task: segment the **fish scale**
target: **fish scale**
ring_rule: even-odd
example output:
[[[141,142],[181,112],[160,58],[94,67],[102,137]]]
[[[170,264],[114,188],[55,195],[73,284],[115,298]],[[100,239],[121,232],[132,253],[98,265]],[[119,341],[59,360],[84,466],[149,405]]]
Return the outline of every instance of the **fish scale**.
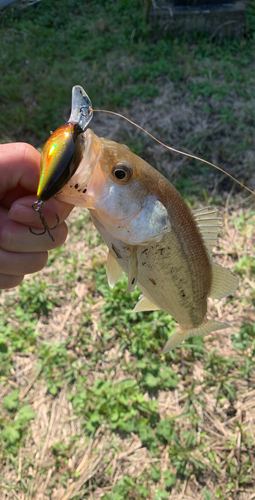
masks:
[[[187,261],[183,261],[180,245],[177,237],[171,232],[163,237],[160,243],[159,243],[148,248],[148,260],[153,263],[151,271],[146,273],[146,266],[139,266],[138,271],[138,285],[147,297],[159,307],[173,316],[180,323],[185,327],[189,327],[194,324],[200,325],[203,320],[207,309],[201,304],[196,318],[194,317],[193,302],[196,301],[200,291],[194,288],[192,281],[192,274]],[[152,283],[150,280],[150,276],[155,277]],[[200,288],[199,280],[195,283]],[[161,299],[157,300],[157,295]],[[163,252],[159,250],[164,248]]]

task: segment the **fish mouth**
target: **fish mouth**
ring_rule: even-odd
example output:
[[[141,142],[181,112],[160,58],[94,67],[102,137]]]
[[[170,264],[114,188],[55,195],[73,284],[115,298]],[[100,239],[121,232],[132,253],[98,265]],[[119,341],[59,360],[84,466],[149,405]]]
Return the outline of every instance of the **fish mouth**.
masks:
[[[78,183],[80,189],[86,188],[89,182],[94,169],[98,162],[101,152],[101,141],[91,129],[87,129],[83,135],[82,142],[82,156],[77,169],[73,176],[71,177],[70,182],[74,183]]]
[[[99,159],[101,151],[101,141],[91,129],[87,129],[84,133],[79,136],[77,140],[76,151],[77,158],[79,159],[79,163],[74,173],[65,186],[60,190],[56,196],[60,200],[74,205],[87,207],[88,209],[87,188],[89,183],[94,169]]]

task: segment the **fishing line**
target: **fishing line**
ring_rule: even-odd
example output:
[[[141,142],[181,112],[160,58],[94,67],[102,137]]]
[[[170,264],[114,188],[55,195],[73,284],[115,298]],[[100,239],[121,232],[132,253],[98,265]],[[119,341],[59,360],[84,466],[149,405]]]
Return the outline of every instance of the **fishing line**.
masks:
[[[98,109],[87,108],[89,113],[90,112],[100,112],[112,114],[119,117],[124,119],[133,125],[141,130],[149,136],[154,140],[164,147],[172,151],[186,156],[202,162],[211,166],[217,169],[229,177],[243,188],[250,192],[251,194],[255,195],[255,192],[251,190],[251,189],[247,187],[241,182],[236,179],[230,174],[220,167],[214,164],[195,155],[184,152],[167,145],[155,137],[150,133],[142,127],[123,115],[113,111]],[[86,106],[82,106],[82,108],[86,108]]]

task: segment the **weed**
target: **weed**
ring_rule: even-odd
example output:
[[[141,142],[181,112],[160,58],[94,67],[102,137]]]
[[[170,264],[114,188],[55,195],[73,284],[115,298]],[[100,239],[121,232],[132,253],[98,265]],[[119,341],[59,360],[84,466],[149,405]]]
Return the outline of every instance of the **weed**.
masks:
[[[86,378],[79,378],[77,382],[77,387],[78,391],[76,395],[70,394],[70,398],[74,407],[78,413],[82,413],[86,417],[85,426],[89,432],[94,432],[103,423],[109,422],[111,428],[129,432],[137,430],[139,426],[139,421],[137,424],[137,418],[139,414],[142,416],[143,428],[150,419],[154,420],[157,418],[156,403],[146,401],[143,395],[139,392],[137,384],[135,380],[128,379],[113,384],[108,380],[100,379],[96,379],[92,386],[88,386]]]
[[[109,494],[107,493],[103,496],[103,500],[121,500],[124,498],[131,500],[135,499],[136,500],[142,500],[148,496],[149,490],[141,485],[137,484],[130,478],[123,476],[119,482],[113,487],[113,492]]]
[[[35,412],[31,409],[29,405],[21,406],[19,402],[19,391],[15,390],[4,398],[4,407],[9,413],[4,420],[2,419],[0,423],[1,430],[0,441],[1,446],[5,449],[7,455],[16,455],[18,451],[19,447],[21,443],[21,439],[25,436],[27,426],[30,421],[35,418]]]
[[[24,281],[21,283],[19,291],[21,299],[20,302],[20,315],[22,312],[34,313],[38,315],[46,314],[52,309],[54,305],[56,306],[60,304],[60,302],[56,293],[61,288],[47,283],[39,277],[31,279],[29,284]]]
[[[89,467],[89,474],[74,499],[103,496],[104,500],[141,500],[145,498],[160,500],[183,494],[183,481],[204,500],[212,499],[211,483],[216,489],[215,498],[237,497],[239,489],[251,489],[254,483],[253,420],[254,401],[248,399],[254,383],[254,327],[252,314],[244,320],[240,332],[234,333],[222,352],[217,339],[193,338],[166,356],[162,356],[162,348],[176,325],[170,316],[158,311],[135,314],[131,312],[140,294],[139,289],[127,296],[125,277],[110,291],[105,272],[105,253],[97,250],[103,241],[90,224],[88,214],[81,210],[69,223],[71,239],[65,247],[51,252],[45,273],[26,280],[17,290],[2,295],[0,306],[0,373],[3,396],[1,412],[1,481],[9,495],[30,496],[31,485],[48,496],[85,476],[79,465],[89,462],[95,451],[82,444],[85,435],[99,446],[108,430],[111,438],[111,454],[98,461],[98,468]],[[155,40],[152,28],[144,22],[144,4],[138,0],[116,2],[71,0],[66,2],[46,0],[21,8],[18,3],[0,13],[0,109],[0,141],[27,140],[40,148],[50,133],[68,118],[71,86],[83,84],[95,107],[117,109],[143,125],[166,143],[197,153],[229,169],[244,181],[252,178],[254,134],[253,96],[254,92],[254,5],[249,2],[247,8],[249,29],[243,41],[223,41],[214,45],[205,35],[192,40],[163,33],[161,40]],[[122,127],[113,139],[120,140],[174,179],[175,185],[195,207],[201,201],[221,206],[230,185],[207,166],[162,152],[145,138]],[[233,257],[234,272],[251,281],[254,276],[254,264],[251,253],[243,253],[244,245],[250,243],[254,229],[254,210],[240,210],[229,221],[230,231],[235,229],[235,237],[228,243],[233,252],[225,251],[226,259]],[[52,401],[58,402],[67,389],[68,401],[63,408],[63,423],[56,420],[48,435]],[[30,425],[35,416],[33,404],[41,426],[37,443],[30,436]],[[51,479],[45,466],[41,469],[37,459],[43,446],[51,467]],[[228,314],[238,315],[243,306],[242,302],[227,300]],[[38,385],[29,371],[29,362],[41,367]],[[243,282],[245,305],[250,305],[255,297]],[[46,386],[48,393],[41,406],[37,398],[37,389]],[[213,407],[215,428],[206,418],[207,405]],[[138,457],[129,454],[132,440],[138,442]],[[33,383],[24,401],[20,396],[24,383],[28,389]],[[100,467],[106,462],[110,466],[103,476]],[[121,458],[124,444],[129,453]],[[28,361],[24,369],[19,359]],[[113,133],[107,123],[106,133]],[[147,470],[140,471],[146,461]]]
[[[5,311],[2,311],[2,316],[0,322],[0,360],[1,364],[0,373],[2,382],[5,383],[8,379],[9,374],[13,364],[13,353],[21,350],[25,353],[34,351],[35,347],[37,335],[35,331],[36,327],[37,321],[33,316],[23,311],[18,304],[16,306],[16,310],[8,317]]]

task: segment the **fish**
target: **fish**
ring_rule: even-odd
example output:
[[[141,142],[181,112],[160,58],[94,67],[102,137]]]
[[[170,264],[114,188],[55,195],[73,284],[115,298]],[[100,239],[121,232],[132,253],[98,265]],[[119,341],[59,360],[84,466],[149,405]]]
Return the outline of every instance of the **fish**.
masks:
[[[112,289],[124,271],[128,276],[127,293],[131,292],[137,286],[143,292],[132,312],[163,310],[170,315],[179,323],[176,331],[171,335],[163,349],[164,355],[190,337],[202,335],[229,327],[229,325],[207,318],[207,306],[208,296],[217,299],[234,294],[239,280],[228,270],[215,263],[212,258],[212,250],[216,243],[220,227],[220,220],[215,210],[207,207],[192,211],[170,181],[143,159],[135,154],[125,145],[98,136],[88,127],[79,137],[79,162],[68,182],[59,189],[55,187],[55,195],[57,199],[89,210],[94,224],[109,249],[106,270],[109,285]],[[47,189],[51,188],[50,176],[48,176]],[[41,189],[41,199],[45,198]]]

